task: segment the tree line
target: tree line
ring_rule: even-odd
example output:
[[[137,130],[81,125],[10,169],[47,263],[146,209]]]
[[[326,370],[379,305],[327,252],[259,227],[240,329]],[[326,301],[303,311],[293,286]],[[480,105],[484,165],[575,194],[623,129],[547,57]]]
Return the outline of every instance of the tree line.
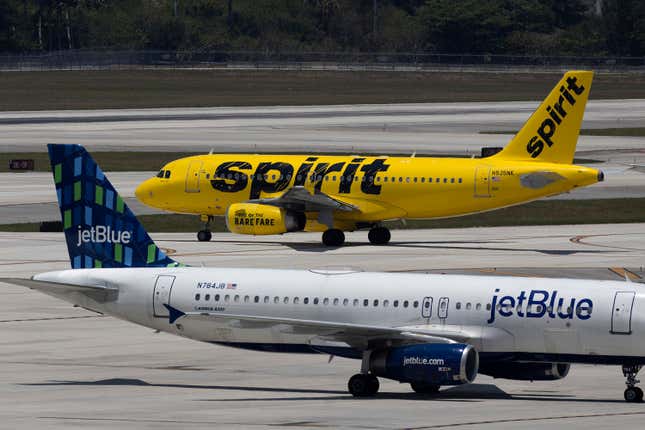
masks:
[[[641,0],[0,0],[0,52],[11,53],[43,52],[76,49],[138,49],[210,51],[322,52],[414,52],[462,54],[616,56],[645,56],[645,1]]]

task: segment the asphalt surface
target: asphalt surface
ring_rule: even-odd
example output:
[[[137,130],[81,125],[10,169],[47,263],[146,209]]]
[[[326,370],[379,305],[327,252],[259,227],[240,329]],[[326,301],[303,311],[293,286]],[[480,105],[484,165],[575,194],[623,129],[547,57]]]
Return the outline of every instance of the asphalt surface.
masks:
[[[562,381],[526,383],[479,377],[474,385],[444,389],[438,397],[428,398],[411,393],[407,385],[384,380],[379,398],[355,400],[345,392],[346,380],[360,368],[357,361],[314,355],[276,355],[217,347],[163,334],[77,308],[31,290],[0,284],[0,428],[146,428],[163,429],[215,427],[236,428],[439,428],[454,427],[499,429],[643,427],[644,405],[625,404],[621,397],[625,382],[618,367],[574,366],[568,377]],[[92,150],[285,151],[305,148],[314,151],[426,152],[476,154],[481,146],[503,146],[510,136],[477,134],[482,130],[517,129],[530,114],[536,103],[503,103],[301,108],[221,109],[192,111],[40,113],[0,114],[0,151],[42,151],[44,143],[82,143]],[[645,263],[645,224],[394,231],[391,247],[370,247],[364,231],[347,234],[347,246],[333,250],[321,246],[319,234],[289,234],[282,236],[253,237],[216,234],[210,243],[196,243],[193,234],[157,234],[153,238],[177,259],[188,264],[227,267],[329,268],[348,267],[372,270],[538,276],[564,276],[621,280],[626,266],[639,282]],[[644,196],[643,175],[629,170],[621,163],[641,162],[645,146],[642,138],[580,138],[577,156],[598,158],[609,179],[588,189],[616,196],[621,192]],[[62,234],[0,233],[0,277],[21,276],[69,267]],[[56,220],[58,214],[48,174],[0,174],[0,219],[42,217],[46,207]],[[645,101],[590,102],[584,127],[645,126]],[[137,183],[150,173],[110,173],[111,180],[128,199]],[[51,115],[64,117],[53,122]]]
[[[146,329],[108,317],[102,317],[28,289],[0,284],[0,346],[0,428],[22,429],[43,428],[137,428],[164,429],[212,427],[219,428],[435,428],[458,427],[484,429],[585,428],[642,428],[645,405],[625,403],[621,398],[625,383],[618,367],[577,365],[564,380],[549,382],[518,382],[479,376],[473,385],[444,389],[437,397],[416,396],[406,385],[382,379],[381,394],[373,399],[355,399],[345,392],[346,380],[359,369],[359,362],[320,355],[287,355],[245,351],[208,345]],[[347,247],[331,250],[321,247],[317,233],[253,238],[217,233],[211,243],[198,243],[189,234],[157,234],[153,238],[177,259],[190,264],[226,267],[275,267],[294,268],[351,267],[369,270],[424,271],[507,275],[592,277],[621,280],[616,270],[626,266],[638,277],[643,275],[645,224],[624,224],[620,225],[457,229],[394,232],[392,247],[369,246],[364,233],[349,233]],[[28,276],[41,271],[68,268],[62,233],[0,233],[0,276]]]

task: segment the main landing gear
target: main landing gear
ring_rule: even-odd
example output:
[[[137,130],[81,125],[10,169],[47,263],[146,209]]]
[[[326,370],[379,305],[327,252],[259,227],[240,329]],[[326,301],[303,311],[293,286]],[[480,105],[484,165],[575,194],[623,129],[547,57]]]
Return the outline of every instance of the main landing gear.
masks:
[[[371,244],[376,245],[384,245],[390,242],[391,236],[389,229],[381,226],[371,228],[368,234],[368,238]]]
[[[635,385],[640,382],[636,377],[642,366],[640,365],[623,365],[622,368],[623,375],[627,378],[626,383],[627,387],[624,392],[624,397],[627,402],[639,403],[643,401],[643,390]]]
[[[201,216],[201,219],[204,223],[204,228],[197,233],[197,235],[198,241],[203,242],[207,242],[211,240],[212,238],[212,234],[210,231],[210,223],[213,219],[213,217],[211,216]]]
[[[376,226],[371,228],[368,234],[368,238],[371,244],[376,245],[383,245],[388,244],[391,238],[391,234],[388,228],[380,226]],[[338,247],[343,245],[345,240],[345,235],[340,229],[327,229],[322,236],[322,241],[324,245],[331,247]]]
[[[322,241],[324,245],[331,247],[335,247],[342,246],[345,240],[344,232],[338,229],[328,229],[323,233],[322,237]]]
[[[367,373],[361,373],[353,375],[349,380],[348,383],[348,391],[355,397],[371,397],[375,395],[378,391],[380,385],[377,377],[371,374]]]

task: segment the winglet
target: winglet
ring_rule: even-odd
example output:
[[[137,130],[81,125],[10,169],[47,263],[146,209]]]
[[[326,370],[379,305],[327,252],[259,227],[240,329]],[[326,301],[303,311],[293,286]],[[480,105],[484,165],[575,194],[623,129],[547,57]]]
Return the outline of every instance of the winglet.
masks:
[[[168,304],[163,304],[165,308],[169,311],[169,324],[173,324],[176,320],[186,315],[183,311],[177,309]]]

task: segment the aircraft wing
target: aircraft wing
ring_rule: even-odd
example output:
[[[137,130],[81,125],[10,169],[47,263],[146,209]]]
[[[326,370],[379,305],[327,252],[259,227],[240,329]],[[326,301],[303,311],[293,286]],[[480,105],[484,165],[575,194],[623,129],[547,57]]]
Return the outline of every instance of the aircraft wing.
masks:
[[[84,285],[68,284],[30,279],[16,278],[0,278],[0,282],[15,285],[22,286],[42,292],[57,297],[68,296],[74,294],[82,294],[98,302],[105,302],[114,300],[118,294],[118,288],[105,285]]]
[[[375,344],[390,342],[398,344],[417,343],[450,343],[467,342],[474,336],[464,331],[428,328],[427,326],[393,327],[345,323],[300,319],[208,312],[184,312],[169,305],[163,304],[169,311],[169,323],[173,324],[178,319],[217,321],[229,324],[238,327],[257,327],[280,326],[282,331],[297,334],[308,334],[329,340],[342,341],[360,349],[364,349]]]
[[[268,198],[249,200],[248,203],[254,203],[271,205],[293,210],[307,212],[316,212],[324,210],[359,211],[358,207],[331,197],[324,193],[316,190],[312,195],[304,186],[296,186],[287,191],[279,197],[273,198]]]

